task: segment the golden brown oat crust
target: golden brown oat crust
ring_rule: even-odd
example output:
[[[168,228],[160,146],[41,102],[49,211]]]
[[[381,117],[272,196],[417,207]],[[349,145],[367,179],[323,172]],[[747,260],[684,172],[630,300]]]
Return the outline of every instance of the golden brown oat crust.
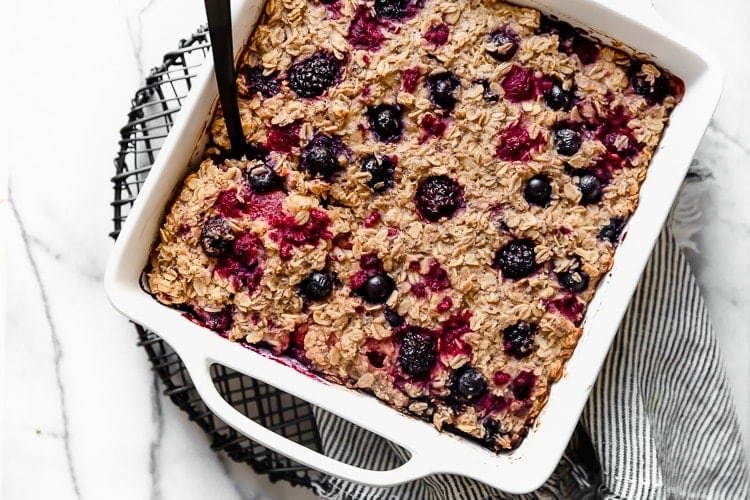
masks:
[[[382,31],[385,38],[379,50],[355,50],[346,39],[358,2],[340,0],[332,9],[310,0],[268,0],[265,14],[241,59],[241,65],[278,73],[282,91],[271,97],[247,91],[245,79],[239,77],[241,114],[247,140],[266,145],[270,128],[298,123],[300,144],[289,153],[271,152],[268,161],[284,179],[285,195],[276,194],[284,213],[303,226],[318,212],[330,219],[325,236],[296,247],[286,259],[268,217],[239,212],[225,218],[236,235],[253,233],[263,245],[257,265],[263,272],[257,289],[217,271],[217,259],[206,254],[200,245],[201,225],[219,213],[215,206],[218,195],[234,190],[239,208],[254,204],[243,174],[249,163],[244,160],[216,160],[214,154],[230,145],[219,110],[211,128],[213,143],[199,169],[187,177],[165,220],[148,274],[151,291],[160,302],[194,311],[232,311],[229,339],[263,344],[281,353],[294,346],[303,349],[312,369],[328,379],[371,392],[392,406],[475,437],[497,451],[518,445],[548,398],[549,385],[560,378],[582,330],[551,303],[566,296],[581,308],[591,299],[597,282],[611,267],[615,246],[596,237],[611,218],[628,219],[638,203],[638,191],[676,98],[670,95],[661,103],[652,103],[633,92],[628,73],[632,61],[622,52],[600,45],[597,61],[584,65],[578,56],[558,51],[559,36],[539,31],[540,13],[500,2],[427,0],[414,18],[391,22]],[[470,349],[440,354],[428,380],[413,381],[400,370],[397,360],[400,330],[389,325],[382,305],[367,305],[350,287],[350,280],[359,270],[362,255],[376,254],[397,287],[386,303],[411,326],[438,331],[451,317],[467,311],[468,330],[460,338]],[[640,146],[613,175],[599,203],[582,205],[575,169],[590,168],[608,152],[602,138],[586,133],[579,151],[571,157],[560,157],[552,143],[553,128],[560,122],[584,123],[618,113],[630,117],[623,122]],[[514,65],[535,70],[535,78],[554,77],[575,87],[576,102],[570,111],[552,111],[541,95],[516,104],[507,99],[501,83]],[[299,99],[284,78],[291,64],[321,49],[344,61],[343,75],[318,99]],[[452,217],[432,224],[420,218],[412,201],[419,181],[434,175],[446,175],[463,186],[465,206]],[[329,182],[312,178],[299,167],[300,150],[317,132],[340,137],[349,152],[339,157],[343,167]],[[539,272],[514,282],[491,266],[495,252],[508,241],[521,238],[533,240]],[[383,144],[368,130],[367,105],[399,103],[403,111],[403,138]],[[469,365],[483,373],[495,406],[461,403],[450,386],[453,372]],[[501,161],[496,151],[502,132],[520,123],[540,145],[526,161]],[[360,170],[362,158],[373,153],[396,158],[394,187],[376,194],[366,184],[370,177]],[[452,71],[461,81],[452,113],[438,110],[430,100],[425,77],[443,71]],[[532,354],[519,359],[503,349],[503,330],[521,320],[538,325]],[[304,303],[297,286],[315,269],[334,272],[339,281],[326,301]],[[498,62],[485,53],[488,33],[506,25],[520,36],[520,48],[509,62]],[[552,199],[548,207],[530,206],[523,196],[525,182],[539,172],[551,179]],[[423,281],[433,259],[447,272],[451,287],[419,296],[412,287]],[[563,290],[555,275],[578,263],[591,280],[587,289],[575,296]],[[426,138],[420,125],[427,114],[443,115],[448,126],[442,136]],[[449,27],[448,42],[439,47],[423,39],[430,27],[442,23]],[[518,397],[512,386],[524,371],[536,375],[529,398]],[[402,74],[415,67],[422,73],[414,92],[403,90]],[[488,103],[478,80],[487,80],[498,101]],[[627,137],[609,138],[615,149],[627,147]],[[381,218],[368,228],[362,223],[377,210]],[[381,362],[366,355],[375,349],[384,356]],[[659,75],[657,67],[646,64],[642,70]]]

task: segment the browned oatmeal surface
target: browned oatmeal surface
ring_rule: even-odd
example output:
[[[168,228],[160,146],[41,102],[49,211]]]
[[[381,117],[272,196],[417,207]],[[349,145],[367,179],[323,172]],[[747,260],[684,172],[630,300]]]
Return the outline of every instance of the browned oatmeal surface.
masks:
[[[559,379],[581,333],[580,322],[598,281],[610,268],[623,225],[637,205],[639,187],[679,91],[677,81],[652,64],[637,62],[615,49],[593,43],[570,28],[535,11],[488,0],[326,0],[271,0],[241,59],[238,82],[243,129],[251,146],[241,159],[228,158],[229,144],[220,109],[211,127],[212,142],[199,169],[189,175],[165,218],[148,273],[150,290],[160,302],[183,309],[195,322],[239,340],[294,357],[327,379],[371,392],[389,404],[449,429],[471,435],[496,451],[518,446],[546,401],[551,383]]]

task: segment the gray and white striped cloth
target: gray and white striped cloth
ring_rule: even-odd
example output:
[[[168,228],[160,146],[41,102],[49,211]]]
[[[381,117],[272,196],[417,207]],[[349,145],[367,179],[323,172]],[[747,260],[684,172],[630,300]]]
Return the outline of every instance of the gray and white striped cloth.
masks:
[[[574,435],[554,474],[542,488],[533,493],[514,498],[594,499],[659,499],[663,498],[748,499],[748,474],[734,407],[717,344],[704,304],[686,259],[669,229],[665,229],[659,239]],[[453,475],[437,475],[392,488],[367,487],[335,478],[327,478],[316,485],[319,496],[328,499],[467,500],[513,498],[476,481]],[[326,454],[349,463],[377,470],[388,470],[402,464],[408,456],[405,451],[383,439],[317,408],[316,417]]]

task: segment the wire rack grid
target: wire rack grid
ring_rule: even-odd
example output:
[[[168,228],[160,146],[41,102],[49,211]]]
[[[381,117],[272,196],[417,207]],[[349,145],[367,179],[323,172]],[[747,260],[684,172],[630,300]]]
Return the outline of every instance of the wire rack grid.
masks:
[[[178,43],[178,49],[166,54],[161,65],[152,69],[144,84],[133,97],[127,123],[120,131],[119,151],[114,161],[116,172],[112,178],[114,198],[111,204],[114,212],[112,237],[116,238],[173,124],[175,115],[180,109],[198,69],[211,46],[206,28],[202,26],[196,33]],[[144,348],[152,366],[165,388],[164,394],[210,437],[212,449],[225,452],[233,461],[249,464],[256,473],[268,475],[270,481],[284,480],[294,485],[312,488],[313,483],[325,480],[321,474],[295,462],[252,441],[228,426],[211,412],[200,398],[181,359],[157,334],[135,324],[139,345]],[[267,428],[314,450],[322,451],[321,439],[309,404],[271,386],[223,366],[213,365],[212,378],[221,395],[238,410]]]

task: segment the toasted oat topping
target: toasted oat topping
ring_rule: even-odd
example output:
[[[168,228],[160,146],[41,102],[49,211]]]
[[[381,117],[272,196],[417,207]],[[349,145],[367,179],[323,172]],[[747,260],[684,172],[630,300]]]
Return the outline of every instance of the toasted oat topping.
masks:
[[[160,302],[183,309],[195,321],[234,340],[259,345],[295,358],[326,379],[371,393],[400,410],[474,438],[496,451],[518,446],[546,402],[550,384],[559,379],[581,333],[580,323],[598,282],[609,269],[625,222],[637,206],[639,186],[676,100],[676,79],[651,63],[634,61],[621,51],[592,42],[570,26],[542,16],[538,11],[491,0],[269,0],[262,20],[248,42],[238,70],[239,101],[244,131],[253,153],[238,159],[228,158],[229,141],[220,109],[211,125],[211,144],[199,168],[188,176],[168,212],[148,272],[150,290]]]

